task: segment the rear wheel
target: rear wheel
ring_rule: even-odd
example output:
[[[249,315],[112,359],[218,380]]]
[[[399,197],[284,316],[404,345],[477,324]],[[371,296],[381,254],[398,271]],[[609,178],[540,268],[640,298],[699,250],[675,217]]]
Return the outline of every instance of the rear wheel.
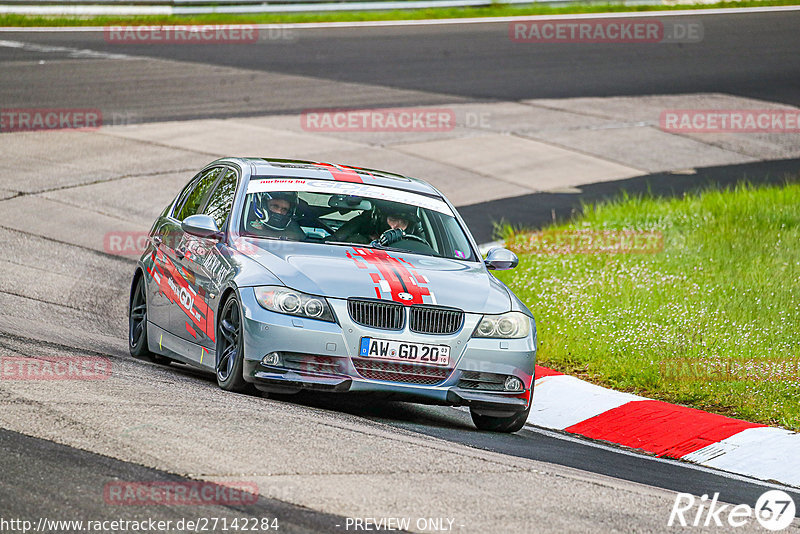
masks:
[[[475,409],[470,409],[471,416],[474,423],[479,430],[506,433],[512,433],[521,430],[528,418],[532,403],[530,403],[527,409],[521,412],[518,412],[511,416],[499,417],[483,415],[476,413]]]
[[[243,363],[244,353],[243,348],[242,317],[240,307],[237,298],[233,293],[224,304],[217,328],[216,367],[217,382],[220,388],[231,392],[247,393],[255,391],[253,385],[245,381],[243,377]]]
[[[130,300],[129,309],[129,349],[132,356],[140,358],[146,357],[159,364],[169,364],[170,360],[168,358],[153,353],[149,350],[147,338],[147,314],[146,291],[145,283],[143,277],[139,276]]]

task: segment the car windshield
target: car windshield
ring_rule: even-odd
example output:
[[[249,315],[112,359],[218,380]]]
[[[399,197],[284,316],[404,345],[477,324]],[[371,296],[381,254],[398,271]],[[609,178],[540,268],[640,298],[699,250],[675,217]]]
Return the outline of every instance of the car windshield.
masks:
[[[465,233],[448,204],[441,199],[411,192],[366,184],[289,178],[255,177],[250,180],[240,223],[240,233],[245,236],[340,245],[363,245],[460,260],[476,261],[476,256]]]

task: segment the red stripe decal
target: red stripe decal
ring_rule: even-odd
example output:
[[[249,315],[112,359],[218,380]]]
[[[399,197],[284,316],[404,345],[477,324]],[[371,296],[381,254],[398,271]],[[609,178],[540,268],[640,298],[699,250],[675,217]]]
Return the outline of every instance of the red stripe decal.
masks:
[[[365,249],[354,249],[355,255],[347,255],[353,259],[360,258],[377,269],[379,273],[370,273],[374,283],[379,284],[381,278],[388,283],[392,300],[407,305],[423,303],[422,296],[430,294],[427,288],[420,288],[412,278],[410,273],[403,263],[411,265],[407,260],[402,262],[391,256],[385,250]],[[400,293],[406,293],[412,296],[411,300],[400,299]]]
[[[206,306],[207,312],[207,323],[205,331],[213,343],[215,336],[214,312],[209,305]]]
[[[419,304],[423,303],[422,296],[422,292],[419,287],[411,277],[411,273],[406,268],[397,258],[385,254],[385,259],[393,268],[394,272],[398,273],[406,292],[412,295],[412,301],[402,301],[408,304]]]
[[[354,256],[348,251],[347,253],[346,251],[346,256],[354,261],[357,267],[361,269],[366,269],[367,265],[362,262],[358,256]]]
[[[170,298],[173,302],[180,303],[180,307],[197,327],[213,342],[215,337],[215,330],[213,323],[209,323],[209,319],[212,315],[210,308],[202,297],[192,291],[189,283],[183,278],[175,265],[167,259],[164,263],[164,265],[168,274],[180,288],[184,288],[193,293],[192,304],[192,309],[188,310],[184,308],[181,302],[180,296],[175,294],[164,276],[163,276],[159,285],[164,293],[171,296]]]
[[[366,174],[374,178],[375,178],[374,174],[365,169],[358,167],[349,166],[345,165],[340,165],[341,168],[345,169],[349,169],[355,171],[361,171],[360,175],[361,174]]]
[[[188,322],[185,322],[185,326],[187,331],[195,338],[197,338],[197,333],[191,326]]]
[[[386,263],[383,259],[387,252],[371,249],[357,249],[358,257],[363,258],[369,264],[375,267],[380,272],[380,277],[389,284],[392,300],[400,301],[399,295],[403,290],[399,280],[391,270],[387,268]]]
[[[679,458],[736,434],[746,429],[764,426],[694,409],[652,400],[633,401],[566,428],[565,431],[582,435],[594,439],[603,440],[646,451],[660,456]]]
[[[435,302],[429,288],[420,286],[419,283],[428,283],[426,279],[417,274],[412,263],[402,258],[397,258],[389,255],[387,251],[378,249],[370,249],[358,247],[346,252],[346,256],[355,262],[359,268],[366,268],[370,266],[379,271],[370,273],[371,280],[376,284],[375,290],[379,298],[386,298],[381,296],[388,286],[391,300],[407,305],[424,303],[423,297],[430,297],[431,302]],[[408,300],[400,298],[403,292],[412,297]]]
[[[338,167],[328,163],[320,163],[319,165],[326,167],[332,175],[335,180],[339,181],[359,183],[363,183],[363,181],[358,173],[351,169],[344,167]]]

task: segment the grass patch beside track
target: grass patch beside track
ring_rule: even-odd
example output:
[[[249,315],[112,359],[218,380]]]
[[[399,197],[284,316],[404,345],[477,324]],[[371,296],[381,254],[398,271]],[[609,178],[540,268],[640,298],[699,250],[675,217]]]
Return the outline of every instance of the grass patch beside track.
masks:
[[[625,5],[620,3],[592,4],[588,3],[557,7],[542,5],[513,6],[500,3],[489,7],[471,8],[447,8],[377,11],[363,11],[296,13],[213,14],[201,15],[113,16],[96,16],[76,17],[20,15],[6,14],[0,15],[0,27],[92,26],[220,24],[247,24],[341,22],[397,20],[410,20],[543,15],[587,13],[632,12],[698,9],[755,7],[796,5],[798,0],[744,0],[709,4],[647,5]]]
[[[800,198],[800,183],[787,182],[784,187],[742,185],[730,190],[711,190],[676,198],[628,197],[584,208],[584,214],[569,223],[552,226],[536,236],[506,228],[504,234],[508,248],[520,250],[520,266],[515,270],[497,273],[533,311],[539,328],[539,363],[608,387],[753,421],[800,431]],[[541,251],[542,236],[565,235],[610,235],[619,230],[645,231],[663,235],[663,250],[650,253],[522,253],[535,247]]]

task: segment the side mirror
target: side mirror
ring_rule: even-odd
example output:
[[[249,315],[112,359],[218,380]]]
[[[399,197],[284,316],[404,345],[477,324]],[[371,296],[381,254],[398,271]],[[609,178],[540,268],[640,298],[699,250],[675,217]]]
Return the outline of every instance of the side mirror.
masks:
[[[515,268],[518,264],[519,261],[517,256],[511,251],[504,248],[496,247],[489,250],[484,263],[489,270],[507,270]]]
[[[187,233],[202,238],[214,238],[219,237],[220,231],[212,217],[202,214],[196,214],[188,217],[182,221],[181,226],[182,230]]]

